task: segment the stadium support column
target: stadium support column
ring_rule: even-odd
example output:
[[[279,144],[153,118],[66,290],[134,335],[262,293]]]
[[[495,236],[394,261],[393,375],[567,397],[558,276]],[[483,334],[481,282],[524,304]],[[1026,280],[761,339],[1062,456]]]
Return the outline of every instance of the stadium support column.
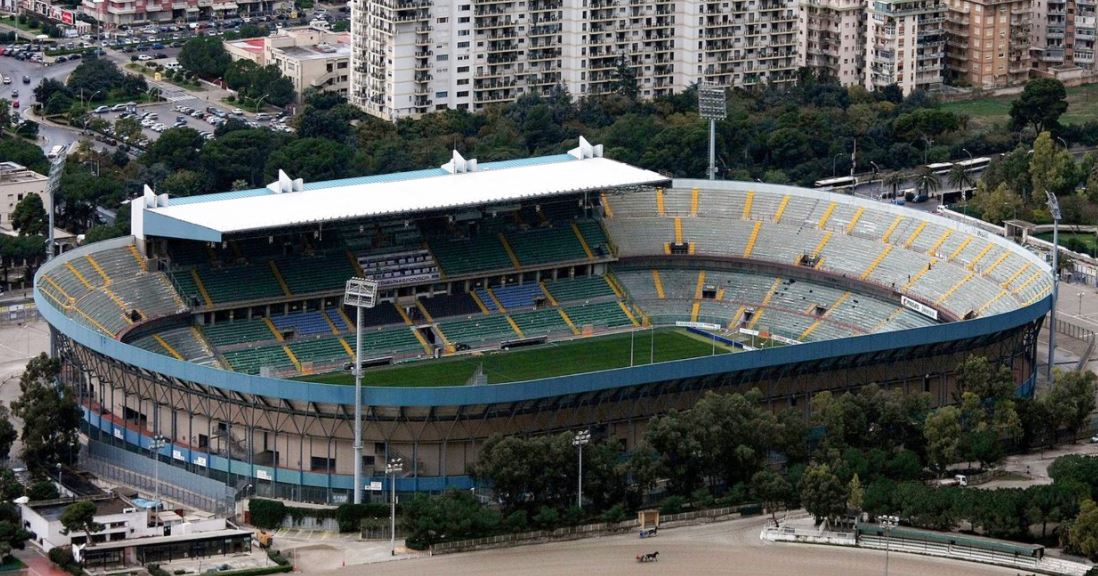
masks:
[[[1054,223],[1053,236],[1052,277],[1052,302],[1050,314],[1048,365],[1047,375],[1050,387],[1054,384],[1054,377],[1056,330],[1056,308],[1058,297],[1059,272],[1058,267],[1058,225],[1061,219],[1061,212],[1057,197],[1046,189],[1045,191],[1052,218]]]
[[[46,248],[46,262],[50,261],[54,257],[55,247],[55,214],[56,210],[55,203],[56,193],[59,187],[67,156],[68,146],[51,162],[48,179],[47,189],[48,195],[48,238]],[[51,325],[49,332],[50,358],[57,358],[57,332]]]
[[[354,453],[354,472],[353,503],[360,504],[364,487],[362,480],[362,406],[363,402],[361,382],[362,374],[362,309],[374,307],[377,289],[377,282],[370,279],[354,277],[347,281],[345,289],[344,305],[356,307],[356,344],[353,370],[355,377]]]
[[[726,118],[726,97],[724,87],[713,84],[700,84],[698,88],[699,108],[699,116],[709,121],[709,157],[708,178],[714,181],[716,176],[715,157],[715,125],[717,120],[722,120]]]

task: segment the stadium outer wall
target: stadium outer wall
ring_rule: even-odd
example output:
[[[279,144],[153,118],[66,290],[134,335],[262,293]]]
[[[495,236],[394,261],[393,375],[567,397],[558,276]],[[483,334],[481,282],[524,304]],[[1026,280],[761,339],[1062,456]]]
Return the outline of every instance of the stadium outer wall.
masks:
[[[1011,366],[1022,393],[1031,393],[1035,380],[1037,335],[1052,298],[1046,297],[1027,306],[1002,314],[935,326],[629,368],[498,385],[426,388],[370,387],[365,388],[367,480],[389,485],[382,472],[387,457],[403,456],[408,476],[396,480],[400,492],[472,486],[468,471],[480,443],[493,434],[533,434],[588,427],[597,435],[623,439],[629,449],[641,438],[648,418],[675,408],[687,408],[708,390],[728,392],[760,388],[771,405],[807,409],[810,395],[822,390],[853,389],[871,383],[930,393],[935,403],[948,402],[952,380],[950,370],[972,352]],[[151,437],[160,433],[171,440],[160,451],[160,460],[241,489],[251,487],[257,495],[316,502],[346,502],[351,485],[354,387],[285,380],[240,374],[185,362],[122,343],[76,322],[35,290],[36,303],[53,330],[64,365],[63,382],[76,390],[85,415],[85,432],[90,439],[149,455]],[[53,259],[38,274],[79,256],[126,243],[129,239],[117,239],[82,247]]]

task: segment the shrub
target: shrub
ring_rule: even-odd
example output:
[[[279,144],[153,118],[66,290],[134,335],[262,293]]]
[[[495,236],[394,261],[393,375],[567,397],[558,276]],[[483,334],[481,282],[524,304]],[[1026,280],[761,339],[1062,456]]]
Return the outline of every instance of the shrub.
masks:
[[[75,561],[69,547],[55,547],[48,552],[48,556],[51,562],[59,566],[63,567],[74,563]]]
[[[714,501],[714,499],[707,487],[700,487],[691,493],[690,497],[692,505],[694,509],[703,509],[711,507]]]
[[[675,495],[664,499],[660,504],[660,514],[677,514],[682,512],[685,504],[685,499],[681,496]]]
[[[556,509],[548,506],[542,506],[533,518],[533,522],[539,527],[547,529],[555,527],[560,520],[560,514]]]
[[[159,564],[149,564],[145,567],[151,576],[171,576],[165,569],[160,568]]]
[[[285,504],[279,501],[253,498],[249,503],[249,510],[251,514],[251,520],[253,525],[260,528],[274,529],[279,527],[287,513]]]
[[[527,512],[524,510],[516,510],[507,516],[503,522],[504,527],[510,532],[515,533],[526,531],[529,526],[529,521]]]
[[[623,504],[619,503],[602,513],[602,521],[609,523],[620,523],[626,519],[626,511]]]
[[[184,569],[178,569],[173,572],[176,576],[180,576],[185,574],[188,572]]]
[[[573,505],[566,510],[563,518],[566,525],[573,526],[580,524],[586,519],[586,515],[583,509],[577,506]]]
[[[290,565],[290,560],[285,557],[281,555],[280,551],[272,549],[268,549],[267,554],[269,559],[277,564],[281,566],[286,566]]]

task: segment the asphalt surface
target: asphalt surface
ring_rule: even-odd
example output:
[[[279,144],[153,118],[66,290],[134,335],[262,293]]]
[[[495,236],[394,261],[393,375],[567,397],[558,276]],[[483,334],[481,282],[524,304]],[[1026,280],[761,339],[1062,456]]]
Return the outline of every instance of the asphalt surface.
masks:
[[[306,574],[335,573],[350,576],[444,574],[458,576],[594,574],[601,576],[629,576],[646,573],[739,576],[874,576],[884,572],[886,552],[854,548],[762,542],[759,535],[767,517],[755,517],[705,525],[668,529],[655,538],[640,540],[635,532],[625,535],[441,556],[420,556],[397,561],[341,567],[339,549],[325,545],[297,549],[295,566]],[[894,552],[889,557],[889,574],[897,576],[985,575],[1017,575],[1017,570]],[[636,555],[659,551],[659,562],[641,564],[636,561]]]

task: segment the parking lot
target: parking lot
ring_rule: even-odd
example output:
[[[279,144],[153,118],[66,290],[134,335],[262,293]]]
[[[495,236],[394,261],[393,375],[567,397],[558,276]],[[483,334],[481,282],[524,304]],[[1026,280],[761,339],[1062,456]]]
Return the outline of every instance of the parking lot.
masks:
[[[150,142],[155,141],[164,130],[176,127],[188,127],[194,129],[209,138],[213,137],[214,130],[220,125],[233,118],[243,121],[251,127],[263,127],[288,132],[294,130],[285,124],[284,120],[274,119],[268,114],[257,119],[257,115],[240,111],[223,104],[215,104],[194,98],[175,102],[162,102],[138,106],[134,112],[128,112],[124,106],[96,113],[97,116],[106,121],[113,127],[123,115],[132,114],[142,122],[142,134]]]

